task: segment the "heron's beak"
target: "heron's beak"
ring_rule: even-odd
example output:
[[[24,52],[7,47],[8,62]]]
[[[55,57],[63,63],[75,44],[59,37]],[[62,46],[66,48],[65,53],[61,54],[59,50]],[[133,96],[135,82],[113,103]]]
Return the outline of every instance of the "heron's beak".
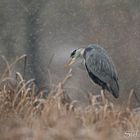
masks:
[[[75,58],[70,58],[66,64],[65,63],[65,68],[69,67],[70,66],[75,62]]]

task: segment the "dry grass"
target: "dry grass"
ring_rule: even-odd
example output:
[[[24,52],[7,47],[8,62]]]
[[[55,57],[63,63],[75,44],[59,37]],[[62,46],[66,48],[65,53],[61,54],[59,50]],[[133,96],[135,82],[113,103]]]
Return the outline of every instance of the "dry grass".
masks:
[[[43,97],[41,91],[38,96],[35,96],[35,86],[33,80],[25,81],[20,73],[17,72],[15,78],[11,78],[10,68],[11,70],[12,65],[9,65],[6,61],[7,67],[5,73],[1,75],[0,84],[0,140],[121,140],[133,138],[134,139],[139,139],[138,136],[127,137],[130,133],[127,132],[130,131],[136,132],[136,131],[140,130],[140,119],[137,110],[133,111],[129,108],[129,106],[133,90],[130,95],[127,107],[125,108],[116,107],[113,103],[109,102],[103,95],[100,101],[98,101],[97,96],[89,96],[90,104],[85,107],[75,106],[76,102],[70,100],[68,96],[66,96],[64,88],[65,83],[71,76],[71,70],[68,74],[64,80],[51,90],[49,96],[45,99]]]

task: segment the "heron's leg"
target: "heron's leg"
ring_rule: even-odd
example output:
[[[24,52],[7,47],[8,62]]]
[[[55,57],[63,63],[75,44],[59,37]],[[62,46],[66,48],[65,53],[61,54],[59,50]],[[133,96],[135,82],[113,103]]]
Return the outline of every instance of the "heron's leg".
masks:
[[[106,102],[105,95],[105,89],[102,89],[101,92],[102,101],[105,105]]]

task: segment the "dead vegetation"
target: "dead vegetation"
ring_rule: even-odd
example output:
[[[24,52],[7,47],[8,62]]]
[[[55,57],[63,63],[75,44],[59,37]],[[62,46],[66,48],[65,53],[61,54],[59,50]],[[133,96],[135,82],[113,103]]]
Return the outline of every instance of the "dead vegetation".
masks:
[[[6,60],[7,70],[1,75],[0,84],[0,139],[3,140],[67,140],[122,140],[130,138],[139,139],[140,133],[140,119],[136,109],[134,111],[129,108],[130,103],[133,90],[129,98],[128,104],[126,108],[117,107],[111,102],[106,99],[101,92],[102,97],[100,102],[97,100],[98,96],[89,96],[89,100],[90,104],[84,108],[76,105],[76,101],[71,101],[68,96],[66,96],[64,88],[63,88],[67,80],[72,76],[70,71],[64,80],[55,87],[51,89],[49,96],[46,98],[43,97],[43,92],[37,95],[35,93],[35,87],[34,80],[25,81],[21,74],[17,72],[15,78],[11,77],[11,69],[13,65],[9,65]],[[137,132],[137,136],[132,134]]]

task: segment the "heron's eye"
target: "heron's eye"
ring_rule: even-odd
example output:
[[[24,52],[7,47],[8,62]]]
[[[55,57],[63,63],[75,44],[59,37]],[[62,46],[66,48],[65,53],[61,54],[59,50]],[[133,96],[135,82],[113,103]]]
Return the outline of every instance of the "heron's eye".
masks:
[[[72,57],[73,58],[76,53],[76,50],[75,50],[71,53],[70,57]]]

